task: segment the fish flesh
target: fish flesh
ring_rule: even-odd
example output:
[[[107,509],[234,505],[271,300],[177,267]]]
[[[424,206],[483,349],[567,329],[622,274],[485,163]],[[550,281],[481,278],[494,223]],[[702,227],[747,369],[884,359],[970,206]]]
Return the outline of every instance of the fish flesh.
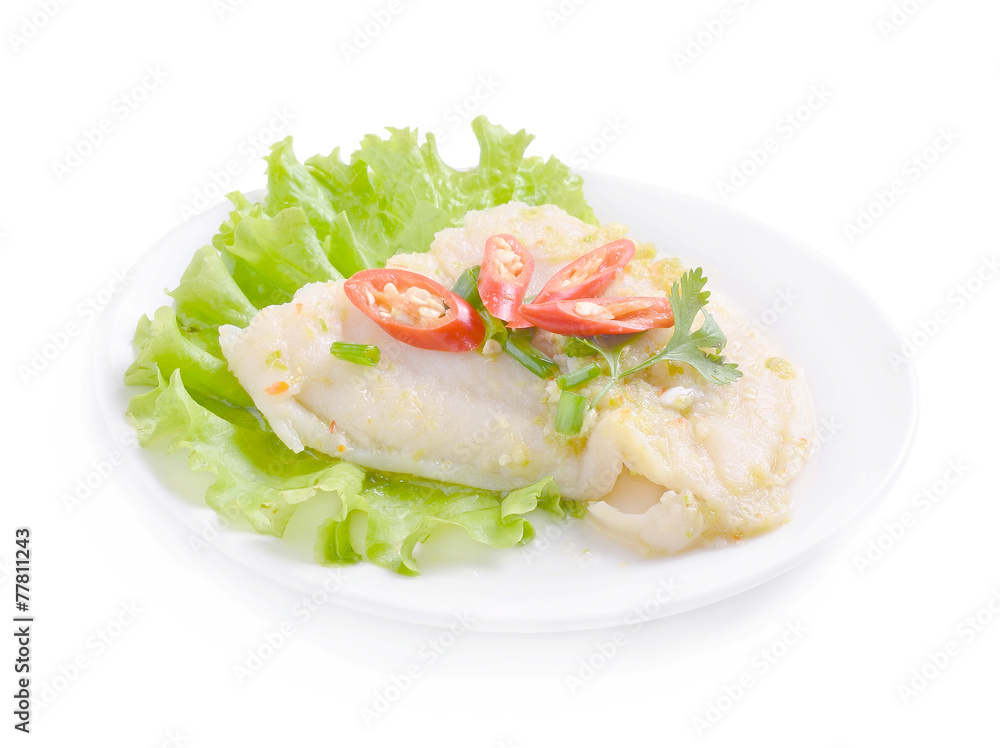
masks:
[[[708,308],[728,338],[727,358],[738,363],[744,376],[731,385],[712,385],[690,367],[664,362],[615,385],[597,407],[587,413],[580,435],[558,435],[553,427],[560,392],[554,381],[538,378],[505,354],[439,352],[411,347],[393,339],[348,300],[340,280],[303,286],[289,303],[262,309],[245,328],[220,327],[220,343],[230,368],[282,442],[296,452],[307,448],[369,468],[500,491],[513,490],[552,476],[565,498],[588,502],[588,520],[601,530],[649,554],[673,553],[719,538],[738,538],[773,528],[790,518],[789,481],[799,472],[811,449],[815,424],[805,380],[763,331],[713,296]],[[665,296],[684,270],[680,262],[631,237],[622,224],[589,225],[552,206],[531,206],[514,202],[467,214],[463,226],[439,231],[427,252],[394,255],[386,266],[413,270],[451,287],[464,270],[481,262],[486,239],[496,233],[514,234],[535,258],[535,270],[526,295],[531,298],[558,269],[587,252],[624,236],[636,242],[637,255],[603,295]],[[615,487],[622,476],[641,476],[659,495],[639,512],[617,499]],[[377,367],[360,366],[330,355],[331,344],[338,341],[379,346],[381,358]],[[669,329],[647,331],[624,353],[623,364],[637,363],[663,346],[672,333]],[[540,330],[533,341],[566,372],[582,363],[564,354],[558,337]],[[606,379],[601,376],[581,392],[595,395]]]

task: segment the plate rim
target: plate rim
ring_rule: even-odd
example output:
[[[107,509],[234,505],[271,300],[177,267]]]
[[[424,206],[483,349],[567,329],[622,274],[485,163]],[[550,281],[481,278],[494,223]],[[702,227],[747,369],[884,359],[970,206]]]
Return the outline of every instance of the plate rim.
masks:
[[[666,617],[703,607],[751,590],[783,575],[818,554],[855,523],[860,516],[879,507],[907,464],[915,442],[920,412],[919,381],[914,365],[907,361],[904,377],[908,394],[906,404],[908,417],[900,444],[895,447],[893,463],[882,475],[878,484],[867,493],[863,501],[821,534],[817,540],[782,557],[751,575],[740,575],[707,589],[684,597],[682,602],[671,605],[654,617]],[[877,313],[879,323],[897,341],[902,341],[902,334],[872,295],[845,270],[814,248],[786,232],[730,206],[651,183],[590,170],[580,172],[586,186],[596,181],[615,182],[662,195],[679,204],[697,205],[699,209],[713,211],[752,227],[759,233],[775,237],[861,296],[870,308]],[[478,619],[471,628],[488,632],[536,633],[602,629],[622,625],[621,608],[614,608],[584,617],[535,619],[511,615],[505,618]],[[114,344],[111,327],[129,296],[127,291],[115,297],[97,322],[97,338],[91,347],[93,385],[106,433],[117,446],[121,445],[107,416],[105,407],[109,392],[101,386],[102,379],[116,373],[109,364]],[[447,625],[454,618],[400,606],[393,600],[338,596],[335,603],[360,612],[419,625]],[[128,274],[141,273],[143,265],[151,264],[158,248],[169,245],[172,238],[201,223],[212,226],[213,233],[221,222],[212,216],[229,214],[230,205],[220,202],[177,224],[148,247],[129,268]],[[280,565],[268,562],[268,554],[258,550],[260,561],[252,565],[216,546],[217,550],[244,569],[299,591],[312,589],[278,573]],[[141,451],[137,451],[141,459],[124,461],[130,476],[157,494],[174,492],[162,485],[148,486],[150,470]],[[267,191],[260,189],[243,193],[252,201],[259,201]],[[175,506],[165,506],[170,514],[185,525]],[[191,507],[181,500],[180,508],[194,517]],[[122,425],[132,428],[123,411],[119,415]],[[661,561],[639,557],[634,564]],[[782,527],[764,534],[768,536],[787,528]],[[121,382],[116,385],[122,389],[128,387]]]

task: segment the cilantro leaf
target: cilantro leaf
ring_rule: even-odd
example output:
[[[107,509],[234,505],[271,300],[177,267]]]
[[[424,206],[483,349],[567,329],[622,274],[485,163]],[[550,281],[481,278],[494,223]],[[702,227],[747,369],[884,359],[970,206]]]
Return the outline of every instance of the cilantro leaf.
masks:
[[[606,396],[614,383],[622,378],[620,366],[621,358],[628,345],[637,338],[639,334],[625,334],[621,335],[604,335],[589,337],[574,337],[568,339],[566,349],[567,355],[579,357],[596,353],[605,359],[610,376],[609,380],[596,397],[591,400],[588,407],[592,409]]]
[[[666,346],[651,357],[622,373],[618,378],[622,379],[662,361],[673,361],[689,364],[711,383],[723,385],[735,382],[742,374],[735,363],[727,363],[721,353],[727,342],[725,335],[712,316],[703,310],[711,293],[704,290],[706,280],[700,267],[686,272],[671,288],[670,299],[674,317],[674,332]],[[699,312],[704,315],[704,322],[699,329],[692,331],[692,327]]]
[[[607,364],[609,377],[603,388],[589,403],[588,408],[593,409],[603,400],[615,383],[662,361],[672,361],[689,364],[711,383],[723,385],[735,382],[742,374],[735,363],[727,363],[721,353],[727,342],[727,338],[713,317],[704,310],[711,293],[705,290],[706,280],[700,267],[686,272],[671,288],[670,299],[674,317],[674,332],[665,347],[644,361],[624,371],[621,370],[621,357],[638,335],[633,334],[586,337],[571,337],[566,340],[565,352],[569,357],[601,356]],[[699,329],[691,331],[699,312],[703,313],[704,321]]]

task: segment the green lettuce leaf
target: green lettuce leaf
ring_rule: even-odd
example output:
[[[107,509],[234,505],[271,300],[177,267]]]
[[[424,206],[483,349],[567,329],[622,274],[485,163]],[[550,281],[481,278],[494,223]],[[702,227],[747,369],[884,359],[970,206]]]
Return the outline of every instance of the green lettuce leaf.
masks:
[[[216,412],[197,401],[185,387],[181,370],[175,370],[168,381],[161,376],[155,389],[132,398],[127,412],[136,427],[140,444],[145,446],[159,437],[164,438],[170,452],[182,447],[190,451],[189,464],[193,470],[215,472],[216,480],[206,492],[206,502],[219,513],[238,506],[257,532],[280,536],[296,506],[321,490],[351,493],[364,471],[355,466],[306,451],[297,454],[284,446],[273,432],[246,410],[214,403]]]
[[[458,525],[480,543],[503,548],[529,539],[534,532],[525,515],[539,508],[559,516],[579,516],[583,505],[562,501],[551,480],[504,495],[404,476],[384,476],[309,450],[295,454],[281,443],[228,368],[219,344],[219,325],[244,326],[262,307],[287,302],[303,284],[340,278],[383,263],[398,251],[427,251],[436,231],[460,224],[468,209],[484,209],[514,199],[533,204],[553,203],[585,221],[596,222],[583,197],[581,180],[559,161],[523,155],[533,137],[523,131],[512,134],[480,117],[471,125],[482,149],[478,166],[465,172],[451,168],[439,157],[432,134],[421,143],[415,130],[389,129],[389,138],[368,135],[346,162],[338,151],[298,162],[290,138],[276,144],[267,158],[268,190],[264,204],[253,204],[238,192],[228,196],[234,207],[210,244],[198,249],[176,288],[169,292],[174,302],[139,320],[134,339],[136,358],[125,374],[125,383],[152,388],[132,398],[128,411],[143,445],[163,442],[168,450],[186,449],[192,469],[212,472],[217,477],[205,495],[207,503],[220,512],[238,507],[258,532],[280,536],[297,506],[322,491],[338,494],[341,509],[321,527],[316,557],[324,563],[369,561],[404,574],[417,573],[413,549],[442,525]]]
[[[177,303],[178,321],[188,329],[215,328],[222,324],[232,324],[243,328],[259,310],[252,304],[234,279],[222,259],[220,253],[211,246],[206,246],[198,250],[182,277],[179,286],[169,294]]]
[[[469,209],[484,209],[513,200],[534,204],[554,203],[582,220],[595,223],[595,216],[583,198],[582,180],[555,158],[524,157],[524,152],[534,137],[522,131],[511,134],[480,116],[471,123],[482,153],[475,169],[460,171],[448,166],[438,154],[434,136],[430,133],[421,145],[415,130],[390,128],[388,141],[368,134],[346,164],[337,148],[328,156],[314,156],[301,165],[293,154],[290,137],[274,146],[268,160],[268,196],[265,211],[272,216],[295,205],[301,207],[321,240],[329,240],[331,260],[346,277],[362,269],[381,265],[397,252],[426,252],[436,231],[459,225]]]
[[[134,340],[137,351],[136,359],[125,373],[125,383],[130,384],[142,384],[156,386],[160,377],[169,378],[175,371],[182,370],[191,388],[209,397],[214,397],[229,403],[248,406],[252,405],[252,400],[229,369],[218,345],[218,335],[201,336],[180,327],[175,310],[165,306],[158,309],[151,320],[144,316],[139,323]]]
[[[561,517],[584,506],[575,502],[562,502],[557,488],[550,478],[531,486],[511,492],[504,497],[494,492],[403,476],[385,475],[369,471],[360,490],[353,494],[341,494],[341,511],[320,527],[315,557],[322,563],[351,563],[364,559],[407,576],[418,572],[413,553],[416,544],[425,540],[438,528],[445,525],[461,527],[477,542],[497,548],[505,548],[530,540],[534,535],[533,526],[522,516],[539,508]]]

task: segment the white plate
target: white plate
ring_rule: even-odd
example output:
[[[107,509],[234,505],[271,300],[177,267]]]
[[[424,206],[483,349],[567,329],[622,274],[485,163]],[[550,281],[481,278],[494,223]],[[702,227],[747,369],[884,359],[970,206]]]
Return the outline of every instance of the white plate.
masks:
[[[437,626],[450,626],[460,612],[479,630],[536,632],[599,628],[678,613],[745,591],[788,571],[812,555],[858,515],[883,497],[902,467],[916,424],[916,384],[910,367],[890,368],[887,352],[900,349],[900,337],[870,298],[835,266],[791,238],[721,206],[648,185],[592,173],[586,177],[586,196],[601,219],[629,224],[633,234],[692,266],[703,265],[712,288],[747,315],[760,319],[790,358],[804,370],[819,420],[833,427],[801,475],[793,481],[794,519],[784,527],[741,544],[666,558],[646,559],[604,538],[583,522],[557,523],[540,516],[536,541],[511,550],[477,549],[457,538],[428,545],[419,578],[402,577],[367,564],[346,567],[334,598],[338,604],[391,618]],[[205,476],[188,475],[185,458],[150,449],[129,451],[129,460],[149,494],[135,499],[161,501],[180,524],[181,537],[210,539],[213,547],[251,570],[307,593],[323,587],[330,571],[312,562],[308,533],[297,513],[288,532],[301,542],[265,537],[234,528],[213,534],[214,513],[202,503]],[[123,386],[123,373],[133,359],[131,340],[138,317],[170,302],[162,289],[175,286],[195,250],[209,241],[229,210],[222,204],[176,228],[147,252],[132,270],[130,283],[101,320],[94,367],[98,401],[116,443],[127,445],[131,428],[124,414],[129,397],[142,389]],[[789,289],[796,299],[782,315],[772,311],[778,292]]]

